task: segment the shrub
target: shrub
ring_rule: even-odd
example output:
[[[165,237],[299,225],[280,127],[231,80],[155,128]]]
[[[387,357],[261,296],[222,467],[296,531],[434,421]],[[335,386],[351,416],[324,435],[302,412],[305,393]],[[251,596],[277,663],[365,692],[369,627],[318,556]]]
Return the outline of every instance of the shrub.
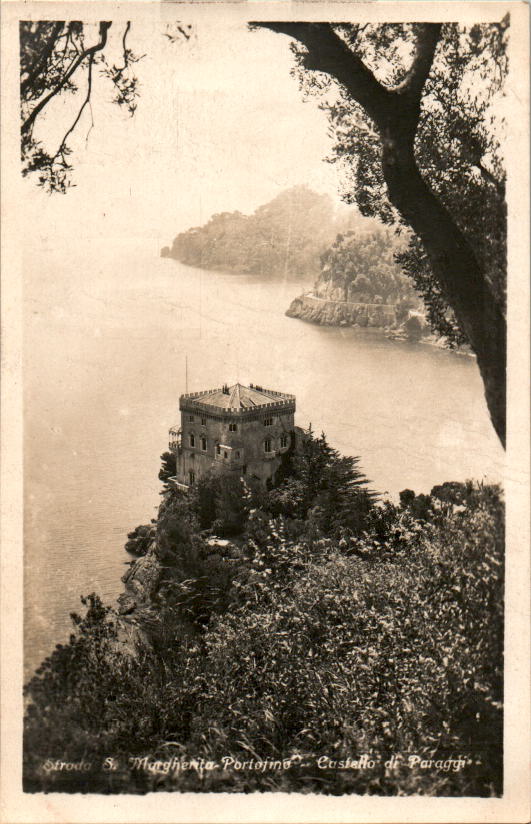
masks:
[[[199,668],[201,698],[195,714],[195,738],[215,761],[225,753],[257,752],[261,757],[288,758],[300,754],[313,765],[302,774],[292,773],[288,783],[291,790],[378,792],[415,792],[444,794],[487,795],[501,792],[501,726],[503,627],[503,528],[501,503],[481,494],[468,512],[451,515],[435,533],[428,527],[410,535],[402,550],[382,558],[369,546],[366,559],[338,552],[330,542],[322,541],[324,554],[313,561],[303,546],[289,545],[278,531],[275,540],[256,553],[240,610],[221,617],[206,638],[206,659]],[[459,754],[467,757],[466,769],[458,773],[432,774],[398,768],[390,775],[383,762],[395,752],[441,758]],[[314,764],[319,754],[341,759],[369,752],[379,767],[369,773],[336,772],[323,775]],[[266,789],[271,778],[252,777],[252,787]]]
[[[151,790],[236,791],[267,790],[333,793],[460,795],[492,795],[501,793],[503,634],[503,505],[498,487],[449,484],[434,489],[432,520],[416,519],[410,506],[417,496],[404,495],[402,508],[384,504],[372,510],[373,531],[357,534],[345,527],[341,534],[326,536],[306,522],[303,535],[294,537],[290,527],[302,522],[252,511],[248,523],[248,535],[237,552],[223,554],[200,539],[182,516],[186,508],[181,500],[165,502],[158,525],[164,547],[165,576],[152,610],[152,644],[138,639],[136,655],[124,654],[121,625],[94,595],[69,644],[58,648],[28,686],[25,751],[26,789],[79,789],[79,779],[43,774],[39,765],[52,751],[64,758],[86,757],[86,753],[161,757],[178,754],[221,762],[222,757],[292,759],[293,768],[280,772],[214,770],[162,775],[121,772],[116,776],[88,776],[84,789],[139,792]],[[402,760],[387,768],[384,761],[393,753],[433,758],[462,757],[466,765],[459,772],[410,768]],[[317,758],[356,759],[365,753],[374,761],[373,769],[319,769]]]
[[[270,491],[265,505],[273,515],[279,515],[300,520],[310,519],[314,527],[327,535],[346,527],[360,533],[366,526],[376,495],[367,488],[368,480],[359,468],[359,458],[341,455],[329,445],[324,434],[317,438],[311,433],[302,439],[298,449],[291,457],[289,473],[285,468],[283,481]]]
[[[167,483],[170,478],[176,476],[177,468],[176,457],[175,453],[166,451],[161,456],[161,466],[158,477],[165,485],[165,489],[167,489]]]

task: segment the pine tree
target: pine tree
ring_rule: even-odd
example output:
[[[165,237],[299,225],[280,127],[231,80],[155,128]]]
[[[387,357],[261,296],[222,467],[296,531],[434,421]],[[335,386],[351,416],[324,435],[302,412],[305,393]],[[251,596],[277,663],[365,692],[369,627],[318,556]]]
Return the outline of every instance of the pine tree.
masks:
[[[292,458],[291,465],[291,476],[270,493],[270,505],[273,513],[301,519],[306,519],[310,510],[315,510],[313,519],[324,533],[330,534],[340,527],[348,527],[358,533],[363,527],[365,519],[372,507],[376,494],[367,489],[368,479],[358,467],[359,457],[342,456],[328,444],[324,433],[316,438],[311,431]]]

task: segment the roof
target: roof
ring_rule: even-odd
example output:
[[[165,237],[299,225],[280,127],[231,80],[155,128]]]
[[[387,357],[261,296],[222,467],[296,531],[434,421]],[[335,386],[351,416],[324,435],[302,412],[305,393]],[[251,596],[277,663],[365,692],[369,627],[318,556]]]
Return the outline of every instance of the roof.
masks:
[[[253,386],[249,387],[237,383],[223,390],[223,388],[185,395],[181,397],[181,401],[196,402],[205,405],[230,410],[251,410],[256,408],[284,402],[293,402],[295,399],[293,395]]]

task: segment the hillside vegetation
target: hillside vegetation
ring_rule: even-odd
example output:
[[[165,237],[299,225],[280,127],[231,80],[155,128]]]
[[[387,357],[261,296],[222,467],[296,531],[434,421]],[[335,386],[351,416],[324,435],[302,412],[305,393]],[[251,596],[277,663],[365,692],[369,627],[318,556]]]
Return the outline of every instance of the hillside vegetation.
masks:
[[[135,554],[119,613],[103,606],[95,594],[88,598],[86,617],[74,616],[76,628],[68,644],[57,647],[26,687],[25,791],[145,792],[155,790],[247,792],[252,791],[489,796],[501,793],[503,630],[503,505],[498,487],[447,482],[423,496],[405,489],[397,506],[372,494],[356,459],[341,457],[323,438],[310,437],[301,452],[286,459],[276,488],[255,490],[238,479],[205,478],[189,495],[175,492],[166,484],[158,520],[131,533],[127,549]],[[78,773],[50,767],[51,758],[89,765]],[[171,472],[170,459],[164,455],[162,480]]]
[[[323,325],[375,327],[399,330],[408,319],[412,311],[417,316],[422,333],[427,334],[431,330],[422,319],[423,301],[413,288],[412,281],[401,270],[395,258],[403,247],[403,239],[382,225],[372,225],[338,234],[334,242],[320,257],[321,268],[312,290],[304,293],[294,299],[286,312],[288,316]]]
[[[186,264],[206,269],[270,276],[284,276],[311,281],[319,272],[320,256],[333,241],[338,231],[357,218],[357,222],[365,222],[358,213],[344,208],[338,214],[329,195],[315,193],[303,184],[286,190],[250,215],[245,215],[238,211],[214,214],[204,226],[192,228],[178,235],[171,246],[162,249],[162,255],[174,258]]]
[[[403,247],[403,241],[386,227],[380,226],[362,234],[353,230],[338,234],[334,242],[321,256],[321,270],[312,292],[323,299],[367,303],[397,304],[401,301],[406,301],[415,306],[421,305],[421,300],[414,290],[412,282],[401,270],[394,257]]]

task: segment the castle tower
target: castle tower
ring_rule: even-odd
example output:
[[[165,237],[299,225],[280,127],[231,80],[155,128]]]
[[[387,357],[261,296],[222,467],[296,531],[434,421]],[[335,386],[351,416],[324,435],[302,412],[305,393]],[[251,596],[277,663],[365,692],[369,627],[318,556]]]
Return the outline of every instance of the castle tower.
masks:
[[[282,455],[289,449],[295,436],[294,416],[296,405],[295,396],[257,386],[244,386],[238,383],[233,386],[182,395],[180,399],[181,425],[170,429],[170,450],[176,455],[177,467],[175,482],[178,487],[186,489],[206,474],[214,471],[231,473],[257,479],[265,485],[274,475],[280,464]]]

